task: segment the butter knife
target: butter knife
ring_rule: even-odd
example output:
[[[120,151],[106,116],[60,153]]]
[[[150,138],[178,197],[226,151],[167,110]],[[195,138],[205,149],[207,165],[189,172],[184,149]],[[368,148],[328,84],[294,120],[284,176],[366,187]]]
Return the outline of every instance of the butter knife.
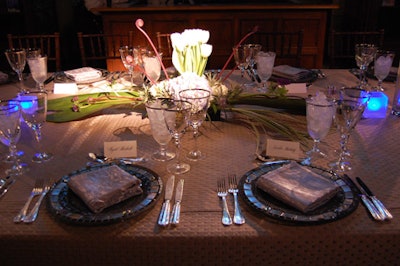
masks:
[[[372,202],[366,195],[362,188],[360,190],[351,178],[346,174],[343,175],[346,177],[346,178],[353,186],[363,202],[365,206],[368,210],[374,219],[379,221],[383,221],[384,219],[380,214],[378,210],[377,210]]]
[[[174,188],[174,184],[175,176],[171,175],[166,184],[164,199],[164,200],[159,217],[158,222],[159,226],[166,226],[169,224],[170,216],[170,201],[172,198]]]
[[[364,182],[358,177],[356,177],[356,179],[359,184],[363,189],[372,201],[375,206],[380,213],[381,215],[384,219],[392,219],[393,217],[391,213],[389,211],[383,204],[372,192]]]
[[[180,180],[177,185],[175,192],[175,201],[172,212],[171,219],[170,223],[175,225],[179,223],[180,215],[180,205],[182,198],[183,193],[184,179],[180,179]]]

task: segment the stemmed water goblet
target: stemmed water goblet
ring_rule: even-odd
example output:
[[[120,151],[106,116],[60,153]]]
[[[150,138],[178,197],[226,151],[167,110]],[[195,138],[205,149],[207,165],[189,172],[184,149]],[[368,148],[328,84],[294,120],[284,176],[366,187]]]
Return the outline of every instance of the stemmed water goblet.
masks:
[[[249,56],[247,57],[248,63],[248,69],[249,75],[253,81],[256,80],[257,76],[257,73],[255,69],[256,61],[256,57],[257,55],[260,51],[262,47],[260,44],[246,44],[249,50]],[[250,84],[254,86],[254,82]]]
[[[27,61],[31,72],[32,78],[35,80],[36,84],[36,88],[40,91],[45,91],[44,86],[44,82],[47,78],[47,57],[46,55],[34,54],[36,55],[31,55],[27,57]]]
[[[193,128],[194,144],[195,142],[194,149],[189,152],[186,156],[189,160],[196,161],[205,158],[205,154],[200,151],[198,147],[199,128],[204,120],[206,116],[207,110],[209,106],[210,94],[209,90],[201,89],[187,89],[179,92],[179,97],[183,100],[188,102],[191,104],[189,120],[188,121],[189,125]]]
[[[351,133],[361,118],[364,111],[368,103],[370,95],[367,91],[358,87],[352,88],[342,88],[340,91],[340,99],[335,101],[335,107],[334,122],[338,131],[340,135],[340,145],[341,151],[336,162],[330,163],[330,165],[334,171],[339,172],[343,172],[347,170],[351,170],[351,165],[347,158],[349,153],[347,148],[347,144]]]
[[[248,46],[244,45],[239,45],[234,47],[233,46],[233,51],[235,63],[238,68],[241,72],[241,76],[242,78],[244,77],[244,73],[248,66],[249,61],[248,58],[250,55],[250,50]]]
[[[363,43],[359,44],[355,44],[355,58],[357,65],[358,66],[360,70],[359,79],[359,84],[361,88],[365,89],[368,85],[366,77],[366,71],[371,62],[373,61],[377,50],[376,46],[372,44],[368,44]]]
[[[270,78],[272,75],[276,54],[277,53],[271,52],[267,52],[259,51],[256,57],[257,69],[257,73],[261,80],[262,86],[263,87],[258,90],[265,92],[267,92],[267,83]]]
[[[166,103],[165,99],[155,99],[157,100],[147,102],[145,106],[150,123],[153,137],[159,145],[159,150],[152,154],[151,158],[158,161],[167,161],[172,159],[175,157],[175,153],[167,151],[167,146],[170,141],[172,137],[166,125],[164,117],[164,113],[163,109],[168,107]]]
[[[21,106],[18,101],[12,100],[5,100],[0,102],[0,133],[1,137],[5,139],[8,143],[9,151],[9,161],[13,163],[13,165],[10,169],[6,170],[6,174],[13,176],[14,175],[19,175],[24,173],[24,165],[20,163],[19,158],[17,152],[16,144],[19,138],[21,132],[21,128],[20,124],[21,120]]]
[[[176,174],[182,174],[188,172],[190,169],[190,165],[181,161],[180,156],[181,138],[185,132],[187,125],[190,113],[190,103],[184,101],[178,100],[173,100],[169,99],[164,103],[168,106],[162,110],[163,112],[166,125],[170,133],[174,140],[176,148],[176,162],[167,165],[167,169],[169,173]]]
[[[5,53],[7,59],[9,64],[13,70],[17,73],[20,85],[20,92],[24,92],[23,83],[23,71],[25,67],[26,63],[26,50],[22,48],[12,48],[6,50]]]
[[[306,99],[306,110],[307,128],[309,134],[313,140],[313,148],[306,153],[310,161],[313,159],[320,157],[327,157],[326,153],[320,150],[319,145],[320,141],[325,138],[329,131],[331,127],[332,122],[334,113],[334,104],[332,100],[327,98],[323,93],[319,93],[315,96]]]
[[[378,82],[376,90],[379,91],[383,91],[385,90],[382,85],[383,80],[389,75],[392,65],[395,54],[393,51],[389,51],[379,50],[376,53],[374,63],[374,74],[375,76],[378,80]]]
[[[142,56],[143,64],[146,74],[150,82],[154,83],[158,81],[160,77],[161,73],[161,64],[158,57],[157,56],[154,52],[150,51],[145,51]]]
[[[19,95],[19,100],[21,104],[22,108],[22,116],[27,125],[34,131],[36,140],[40,147],[41,142],[42,136],[41,130],[46,121],[47,109],[47,93],[43,91],[29,91]],[[47,152],[41,151],[41,146],[40,151],[34,154],[32,158],[33,162],[41,163],[50,160],[53,156],[52,154]]]
[[[141,49],[137,47],[127,46],[121,46],[119,50],[121,58],[122,61],[130,76],[130,81],[133,86],[134,71],[136,66],[140,64],[142,64],[141,53]]]

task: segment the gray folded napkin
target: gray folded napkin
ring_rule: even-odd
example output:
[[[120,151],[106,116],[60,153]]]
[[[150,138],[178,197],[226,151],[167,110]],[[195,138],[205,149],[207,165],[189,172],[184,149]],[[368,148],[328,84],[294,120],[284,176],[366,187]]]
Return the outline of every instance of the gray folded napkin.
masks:
[[[287,65],[280,65],[273,68],[273,75],[280,77],[289,79],[293,81],[298,81],[306,77],[310,74],[310,71],[306,70],[307,69],[298,68]]]
[[[275,198],[305,213],[312,211],[321,206],[331,199],[339,190],[339,186],[332,181],[327,179],[294,161],[273,171],[268,172],[257,179],[256,184],[257,187],[266,192]]]
[[[135,176],[128,173],[116,165],[111,165],[113,166],[106,167],[76,175],[70,178],[68,185],[71,190],[82,199],[89,208],[95,213],[99,213],[106,208],[118,203],[133,196],[138,195],[143,193],[141,186],[141,180]]]

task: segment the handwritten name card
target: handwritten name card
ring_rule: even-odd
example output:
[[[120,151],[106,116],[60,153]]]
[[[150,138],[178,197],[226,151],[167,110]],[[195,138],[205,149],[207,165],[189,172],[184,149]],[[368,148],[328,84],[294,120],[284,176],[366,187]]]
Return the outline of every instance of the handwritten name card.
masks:
[[[300,157],[301,151],[299,142],[287,141],[277,140],[271,139],[267,139],[266,148],[266,155],[273,157],[292,159],[298,160]]]
[[[136,140],[132,141],[125,141],[105,142],[104,145],[104,155],[108,158],[114,158],[133,157],[137,157],[137,144]]]

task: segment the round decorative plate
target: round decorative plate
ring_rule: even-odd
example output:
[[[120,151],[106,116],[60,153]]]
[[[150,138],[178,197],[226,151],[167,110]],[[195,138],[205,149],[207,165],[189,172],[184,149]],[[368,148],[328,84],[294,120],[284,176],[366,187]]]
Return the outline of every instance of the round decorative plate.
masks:
[[[68,186],[68,181],[75,175],[94,170],[114,164],[105,164],[88,167],[71,173],[64,177],[53,186],[52,190],[48,193],[47,204],[49,211],[58,218],[65,222],[82,225],[101,225],[113,223],[134,217],[153,207],[156,201],[159,197],[162,190],[162,183],[161,179],[157,174],[146,168],[135,165],[128,165],[121,163],[117,164],[120,168],[142,180],[141,186],[143,191],[141,195],[134,196],[119,203],[109,207],[99,213],[93,213],[78,196],[71,191]]]
[[[334,182],[340,187],[340,191],[329,201],[325,204],[310,212],[304,213],[286,204],[271,196],[257,187],[255,181],[261,176],[282,166],[291,161],[278,161],[267,163],[264,165],[249,171],[240,179],[240,194],[248,205],[255,210],[276,221],[287,224],[316,224],[330,222],[345,217],[354,211],[357,207],[359,203],[359,199],[352,188],[352,185],[342,177],[339,176],[330,171],[312,166],[304,166],[318,174]]]

